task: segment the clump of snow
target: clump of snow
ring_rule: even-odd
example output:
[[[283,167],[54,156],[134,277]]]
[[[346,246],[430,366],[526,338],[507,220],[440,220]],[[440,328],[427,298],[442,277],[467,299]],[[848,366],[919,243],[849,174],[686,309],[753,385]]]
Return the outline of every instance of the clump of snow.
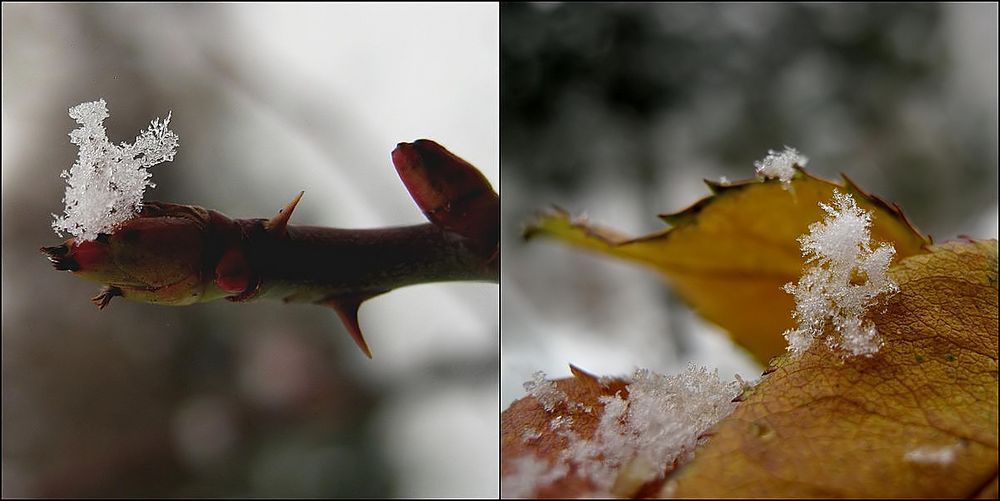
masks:
[[[79,147],[78,159],[69,171],[63,171],[61,177],[68,179],[64,199],[65,211],[63,216],[54,216],[53,229],[61,236],[64,231],[76,236],[79,241],[92,240],[100,233],[108,233],[117,225],[129,219],[140,210],[146,186],[154,187],[147,168],[162,162],[173,160],[178,144],[178,136],[167,128],[171,115],[161,122],[157,119],[130,144],[115,145],[108,140],[103,122],[109,115],[105,100],[101,99],[93,102],[85,102],[69,109],[69,115],[82,126],[69,133],[71,142]]]
[[[560,463],[551,465],[546,461],[533,456],[517,457],[513,462],[512,473],[504,476],[501,482],[501,498],[523,498],[534,497],[535,489],[540,486],[549,484],[565,476],[569,471],[567,465]]]
[[[526,382],[522,385],[528,393],[539,401],[547,412],[552,412],[559,403],[569,400],[566,394],[557,388],[554,382],[547,379],[544,371],[538,371],[533,374],[533,380]]]
[[[600,397],[605,406],[597,432],[592,440],[576,442],[567,452],[570,460],[591,473],[587,475],[600,486],[610,488],[615,479],[615,470],[629,463],[643,465],[642,470],[653,473],[652,480],[676,460],[685,461],[698,444],[698,437],[731,412],[735,406],[732,401],[741,389],[735,382],[724,383],[719,379],[717,371],[709,372],[705,369],[691,364],[680,374],[672,376],[662,375],[644,369],[636,370],[628,387],[628,400],[623,400],[619,395]]]
[[[838,347],[854,355],[870,355],[878,351],[882,343],[873,323],[861,320],[865,313],[874,303],[878,294],[898,292],[898,285],[887,276],[887,270],[896,249],[889,243],[881,243],[875,250],[871,249],[870,235],[871,213],[858,208],[852,196],[834,190],[834,207],[820,203],[827,216],[823,221],[810,224],[808,233],[799,238],[803,254],[811,266],[807,268],[797,284],[787,283],[783,289],[794,296],[797,305],[792,317],[798,321],[797,327],[786,331],[784,335],[789,344],[788,350],[797,355],[808,349],[814,339],[823,336],[827,325],[831,323],[838,336],[828,336],[826,341],[831,350]]]
[[[731,412],[736,405],[732,401],[741,390],[740,384],[734,381],[726,383],[720,381],[717,371],[710,372],[692,364],[681,374],[670,376],[662,375],[643,369],[635,371],[627,388],[628,396],[625,400],[620,395],[600,397],[604,407],[597,430],[591,440],[585,440],[570,431],[559,432],[571,440],[569,445],[560,455],[561,465],[573,465],[580,476],[587,478],[599,489],[598,495],[604,495],[625,487],[641,485],[662,475],[671,464],[688,460],[700,442],[699,436]],[[502,485],[521,486],[524,479],[505,479]],[[532,480],[541,481],[536,469],[529,469]],[[561,477],[547,477],[549,483]]]
[[[776,178],[780,179],[787,189],[790,181],[794,174],[794,165],[805,166],[809,159],[801,154],[794,147],[785,146],[784,151],[769,150],[767,156],[761,160],[754,162],[757,176],[761,178]]]
[[[935,447],[925,446],[910,450],[903,456],[906,461],[925,464],[930,464],[947,465],[953,462],[956,456],[957,451],[961,447],[961,443],[957,443],[949,446]]]

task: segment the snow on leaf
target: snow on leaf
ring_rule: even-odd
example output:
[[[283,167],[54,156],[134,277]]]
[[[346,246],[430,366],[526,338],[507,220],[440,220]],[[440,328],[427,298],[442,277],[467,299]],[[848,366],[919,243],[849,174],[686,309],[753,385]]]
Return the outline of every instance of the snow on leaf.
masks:
[[[841,184],[814,177],[796,167],[797,174],[789,181],[791,189],[786,191],[778,181],[756,179],[725,184],[705,181],[714,194],[677,213],[659,216],[673,226],[635,239],[585,221],[577,221],[566,211],[556,211],[541,216],[525,228],[524,237],[548,236],[578,246],[649,266],[664,275],[682,296],[699,314],[727,330],[734,340],[745,347],[762,363],[786,351],[787,342],[781,334],[796,325],[789,313],[796,307],[793,298],[782,290],[783,285],[801,278],[806,263],[796,239],[825,214],[819,204],[831,200],[835,188],[853,196],[860,209],[871,213],[870,233],[874,240],[891,243],[898,259],[923,253],[930,240],[913,227],[897,206],[865,192],[845,177]],[[879,261],[889,257],[886,251],[877,251],[863,271],[870,274],[878,269]]]
[[[789,187],[791,180],[795,173],[795,166],[804,167],[808,161],[808,158],[801,154],[794,148],[786,146],[784,150],[779,152],[774,150],[769,150],[767,156],[761,160],[754,162],[756,173],[759,178],[778,178],[786,189]]]
[[[78,241],[93,240],[100,233],[107,233],[136,214],[141,207],[145,188],[155,186],[150,180],[148,168],[161,162],[173,160],[178,144],[178,136],[168,128],[170,115],[162,122],[158,119],[152,121],[149,128],[141,133],[132,144],[115,145],[108,140],[103,121],[110,116],[104,98],[97,101],[82,103],[69,109],[69,116],[82,125],[69,133],[70,141],[79,146],[78,159],[68,171],[63,171],[61,175],[68,182],[64,198],[65,208],[63,216],[54,216],[53,229],[61,236],[65,231],[77,237]]]
[[[524,387],[527,392],[541,403],[547,412],[552,412],[558,403],[567,401],[567,396],[561,391],[556,386],[553,382],[547,379],[543,371],[538,371],[533,374],[532,381],[524,383]]]
[[[776,359],[758,385],[746,393],[732,414],[713,428],[713,439],[695,453],[694,459],[675,473],[660,494],[687,497],[857,498],[970,497],[995,494],[998,460],[998,336],[997,241],[952,242],[930,247],[927,253],[903,259],[889,269],[888,277],[899,284],[899,292],[886,299],[885,311],[869,311],[864,319],[873,322],[886,344],[873,357],[862,357],[846,364],[817,342],[798,357],[788,354]]]
[[[833,195],[835,207],[820,203],[827,216],[825,220],[810,224],[808,233],[799,238],[803,254],[811,267],[807,268],[798,283],[787,283],[783,289],[795,297],[796,305],[793,315],[798,322],[796,327],[785,331],[784,336],[789,342],[788,350],[797,355],[805,351],[811,344],[813,339],[825,335],[827,324],[832,324],[837,336],[827,336],[827,344],[832,348],[840,348],[854,355],[870,355],[880,350],[881,340],[873,324],[861,318],[874,303],[877,295],[899,291],[897,284],[887,277],[886,272],[895,250],[891,244],[883,243],[873,252],[870,241],[871,213],[859,208],[851,196],[834,189]]]
[[[692,365],[680,374],[671,376],[657,374],[647,370],[637,370],[630,379],[601,380],[575,369],[575,378],[549,382],[552,386],[547,392],[557,391],[566,398],[561,407],[549,407],[536,399],[526,398],[516,402],[502,415],[502,496],[507,497],[556,495],[633,495],[649,483],[661,482],[674,466],[686,462],[706,431],[734,409],[733,399],[741,390],[740,383],[719,381],[718,374]],[[548,432],[532,441],[523,440],[524,434],[538,427],[538,421],[545,421],[571,424],[545,428]]]
[[[511,461],[510,473],[501,480],[501,489],[504,498],[525,498],[534,497],[533,495],[538,485],[547,485],[565,476],[568,472],[568,467],[563,463],[557,463],[553,465],[544,460],[531,455],[516,458]]]

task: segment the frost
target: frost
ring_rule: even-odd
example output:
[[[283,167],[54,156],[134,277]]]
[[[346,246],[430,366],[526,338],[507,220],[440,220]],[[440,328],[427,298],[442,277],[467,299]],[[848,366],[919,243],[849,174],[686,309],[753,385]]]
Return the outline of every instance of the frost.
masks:
[[[793,167],[797,164],[801,167],[805,166],[809,159],[802,155],[794,148],[786,146],[784,150],[780,152],[773,150],[769,150],[767,156],[761,160],[754,162],[757,176],[761,178],[776,178],[780,179],[787,189],[790,181],[795,172]]]
[[[525,443],[533,441],[539,439],[544,435],[541,431],[528,429],[523,431],[522,438]]]
[[[547,412],[552,412],[560,402],[566,402],[568,398],[566,394],[557,388],[554,382],[546,379],[546,374],[542,371],[538,371],[533,374],[533,380],[524,383],[524,387],[527,392],[541,403]]]
[[[567,474],[570,470],[558,468],[572,465],[579,476],[590,479],[601,494],[626,490],[654,479],[665,473],[672,464],[688,460],[703,433],[731,412],[736,405],[731,401],[742,390],[738,382],[722,383],[717,373],[690,365],[685,371],[675,376],[665,376],[642,369],[636,371],[627,387],[627,400],[618,395],[600,397],[604,407],[598,427],[591,440],[585,440],[571,431],[559,432],[569,439],[569,445],[560,455],[561,462],[544,470],[535,462],[523,459],[517,477],[503,479],[504,491],[529,496],[534,490],[518,490],[524,476],[536,479],[535,488],[561,478],[555,472]],[[551,419],[550,428],[562,428],[562,415]]]
[[[797,328],[786,330],[784,335],[789,344],[788,350],[797,355],[809,348],[815,338],[823,336],[827,323],[831,324],[838,336],[826,337],[826,343],[832,348],[840,348],[854,355],[870,355],[878,351],[882,342],[873,324],[861,319],[879,294],[898,292],[898,285],[889,278],[886,272],[896,249],[889,243],[881,243],[875,251],[871,250],[870,236],[871,214],[857,207],[853,197],[834,190],[834,207],[819,203],[827,215],[824,221],[810,224],[809,233],[801,236],[799,241],[808,266],[797,284],[789,283],[784,286],[784,290],[795,297],[796,307],[793,316],[798,322]]]
[[[647,481],[664,472],[667,467],[676,461],[684,461],[694,450],[701,434],[731,412],[735,405],[732,401],[739,391],[738,384],[721,382],[716,371],[710,373],[705,369],[689,365],[685,371],[675,376],[661,375],[642,369],[636,371],[628,388],[628,401],[618,396],[600,398],[606,406],[593,440],[577,442],[568,451],[571,460],[591,472],[588,476],[600,486],[610,488],[615,479],[614,471],[620,467],[641,465],[641,468],[629,468],[632,474],[637,469],[648,473]]]
[[[61,237],[64,231],[76,236],[79,241],[92,240],[100,233],[108,233],[117,225],[131,218],[141,207],[144,191],[147,186],[154,187],[147,168],[162,162],[173,160],[178,144],[178,136],[168,129],[170,114],[162,122],[158,119],[152,121],[148,129],[142,132],[131,145],[126,143],[115,145],[108,140],[103,122],[109,115],[105,100],[83,103],[69,109],[69,115],[82,126],[70,132],[70,141],[79,147],[78,159],[70,169],[62,172],[61,177],[68,179],[64,197],[65,209],[63,216],[54,216],[53,228]]]
[[[565,476],[568,472],[568,467],[561,463],[550,465],[545,461],[534,456],[519,457],[513,461],[513,473],[504,476],[501,481],[501,498],[519,498],[532,497],[535,490],[538,486],[547,485]]]
[[[914,449],[907,452],[903,458],[907,461],[917,463],[947,465],[953,462],[957,452],[962,444],[958,443],[950,446],[938,447],[931,447],[927,446]]]
[[[573,418],[570,416],[556,415],[549,423],[549,428],[554,431],[557,431],[564,428],[568,428],[574,423]]]

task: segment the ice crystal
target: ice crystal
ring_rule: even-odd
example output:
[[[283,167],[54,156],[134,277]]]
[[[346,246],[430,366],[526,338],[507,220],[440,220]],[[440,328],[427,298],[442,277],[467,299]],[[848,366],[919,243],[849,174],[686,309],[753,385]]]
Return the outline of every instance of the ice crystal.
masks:
[[[529,429],[527,429],[522,432],[522,438],[525,443],[533,441],[539,439],[544,435],[541,431]]]
[[[767,156],[761,160],[754,162],[757,176],[761,178],[777,178],[781,180],[787,188],[794,173],[794,165],[805,166],[809,159],[801,154],[793,147],[785,146],[784,151],[769,150]]]
[[[670,376],[658,374],[644,369],[636,370],[628,387],[628,397],[625,401],[620,395],[600,397],[605,408],[593,440],[578,442],[568,450],[570,460],[580,465],[588,465],[591,479],[605,488],[610,488],[615,479],[614,470],[627,465],[643,465],[638,470],[649,473],[654,478],[676,460],[684,461],[693,451],[701,434],[731,412],[735,405],[732,400],[740,391],[735,382],[723,383],[718,377],[717,371],[710,372],[692,364],[681,374]]]
[[[512,473],[505,475],[501,481],[501,498],[521,498],[532,497],[535,490],[538,486],[547,485],[565,476],[568,472],[568,467],[562,463],[551,465],[546,461],[533,456],[519,457],[513,461]]]
[[[69,133],[70,141],[79,146],[78,159],[68,171],[63,171],[61,176],[66,179],[67,185],[64,197],[65,209],[63,217],[54,215],[53,229],[61,236],[64,231],[76,236],[79,241],[95,239],[99,233],[108,233],[117,225],[131,218],[141,207],[144,191],[147,186],[154,187],[147,168],[162,162],[173,160],[178,144],[178,136],[168,128],[170,114],[161,122],[158,118],[130,144],[115,145],[108,140],[103,121],[110,116],[104,99],[82,103],[69,109],[69,116],[82,125]]]
[[[533,374],[533,380],[526,382],[522,385],[528,393],[539,401],[547,412],[552,412],[559,403],[567,400],[566,394],[557,388],[554,382],[547,379],[544,371],[538,371]]]
[[[798,355],[810,347],[815,338],[823,336],[827,325],[831,325],[836,334],[825,338],[829,347],[842,349],[854,355],[870,355],[878,351],[882,342],[872,322],[863,320],[863,316],[879,294],[897,292],[899,286],[887,276],[887,269],[896,249],[889,243],[881,243],[875,250],[871,249],[870,234],[871,214],[859,208],[852,196],[834,190],[834,207],[820,203],[821,208],[827,213],[825,220],[811,224],[808,233],[798,238],[808,266],[797,284],[789,283],[784,286],[784,290],[795,297],[796,307],[793,316],[798,322],[797,327],[786,331],[784,335],[789,344],[788,350]]]
[[[654,479],[676,461],[685,462],[699,443],[699,436],[731,412],[736,405],[731,401],[740,391],[740,385],[734,381],[726,383],[719,380],[717,372],[689,365],[680,375],[666,376],[642,369],[635,371],[627,388],[627,400],[620,395],[600,397],[604,407],[596,432],[590,440],[584,440],[572,431],[560,431],[561,435],[569,438],[569,445],[561,454],[557,463],[542,470],[536,462],[525,461],[524,472],[503,480],[505,491],[526,495],[533,491],[520,489],[527,480],[516,478],[526,476],[538,487],[556,480],[569,471],[565,466],[574,465],[576,474],[591,480],[601,495],[616,491],[624,484],[635,486]],[[550,421],[550,428],[563,428],[563,416],[557,416]]]

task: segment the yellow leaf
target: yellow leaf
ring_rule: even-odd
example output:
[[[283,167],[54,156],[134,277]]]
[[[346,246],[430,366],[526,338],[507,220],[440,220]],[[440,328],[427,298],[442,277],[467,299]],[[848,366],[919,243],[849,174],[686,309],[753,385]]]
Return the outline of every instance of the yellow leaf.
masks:
[[[759,384],[744,395],[736,410],[713,429],[711,441],[671,479],[661,494],[683,497],[953,497],[996,496],[998,439],[997,242],[953,242],[929,248],[930,252],[903,260],[889,270],[901,291],[885,301],[886,309],[868,314],[886,343],[870,358],[841,359],[817,342],[798,358],[780,356]]]
[[[669,279],[684,299],[705,318],[728,330],[732,338],[763,363],[785,351],[784,331],[795,325],[790,315],[794,307],[793,298],[780,288],[785,284],[799,279],[804,263],[796,238],[808,231],[809,224],[821,220],[824,214],[817,203],[830,201],[835,187],[853,194],[860,208],[872,211],[872,239],[895,245],[897,260],[922,253],[932,241],[914,228],[899,208],[863,191],[845,177],[843,185],[814,177],[799,169],[786,191],[780,182],[754,180],[724,185],[705,181],[715,194],[678,213],[659,216],[673,227],[634,240],[611,230],[574,220],[562,210],[543,216],[524,230],[525,237],[548,236],[585,248],[651,266]]]

